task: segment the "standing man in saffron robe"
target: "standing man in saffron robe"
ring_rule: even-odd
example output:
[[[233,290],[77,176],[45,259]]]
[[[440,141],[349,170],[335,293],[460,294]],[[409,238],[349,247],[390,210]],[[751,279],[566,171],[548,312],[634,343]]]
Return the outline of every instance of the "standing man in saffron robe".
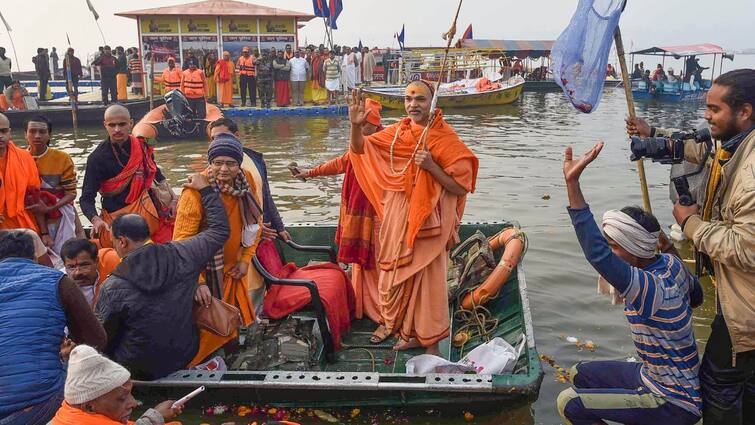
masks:
[[[232,63],[230,52],[224,50],[222,59],[217,61],[215,68],[214,79],[217,85],[217,90],[218,104],[222,107],[233,107],[233,79],[235,70],[233,62]]]
[[[153,241],[160,243],[170,241],[172,234],[172,225],[177,199],[169,187],[165,178],[155,162],[153,152],[154,148],[143,139],[130,134],[133,123],[128,109],[120,105],[112,105],[104,113],[104,125],[108,133],[108,139],[98,145],[87,159],[80,203],[82,212],[92,224],[93,235],[99,238],[101,248],[113,248],[109,223],[118,216],[131,213],[139,214],[147,221]],[[99,191],[102,199],[102,210],[98,213],[95,204],[95,199]],[[150,190],[155,182],[161,189],[154,191]]]
[[[33,213],[37,207],[41,183],[34,160],[28,152],[16,146],[11,140],[10,123],[6,116],[0,113],[0,230],[7,229],[25,228],[38,232],[46,246],[53,246],[53,241],[49,234],[43,213]]]
[[[380,307],[382,324],[374,333],[372,342],[380,342],[397,333],[400,339],[393,349],[400,350],[424,346],[429,354],[439,354],[437,343],[449,335],[449,311],[447,291],[445,287],[448,249],[459,241],[458,228],[464,209],[467,193],[474,191],[479,163],[477,158],[445,121],[440,110],[430,111],[434,89],[426,81],[414,81],[405,88],[405,107],[408,117],[378,133],[364,138],[362,130],[367,117],[364,99],[358,89],[353,92],[349,107],[351,125],[350,146],[350,160],[358,181],[381,221],[378,262]],[[436,118],[429,124],[433,113]]]

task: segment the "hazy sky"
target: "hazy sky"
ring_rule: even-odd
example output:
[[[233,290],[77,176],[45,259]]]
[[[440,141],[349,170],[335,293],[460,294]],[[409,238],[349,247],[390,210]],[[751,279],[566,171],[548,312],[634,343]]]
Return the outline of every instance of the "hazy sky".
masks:
[[[626,49],[661,45],[711,42],[729,49],[755,48],[755,28],[752,24],[752,0],[683,1],[630,0],[621,22]],[[411,46],[442,45],[440,36],[450,24],[458,0],[343,0],[344,10],[339,19],[335,38],[337,44],[357,45],[360,38],[366,46],[397,46],[392,35],[406,25],[406,43]],[[103,43],[85,0],[1,0],[0,9],[11,27],[22,70],[33,69],[31,58],[39,47],[56,46],[60,51],[67,47],[66,32],[78,56],[83,58]],[[465,0],[459,17],[458,32],[462,33],[469,23],[473,24],[475,38],[508,39],[555,39],[567,24],[577,4],[578,0]],[[99,21],[109,45],[138,46],[136,20],[114,16],[115,12],[186,3],[180,0],[91,0],[100,15]],[[321,44],[324,35],[322,19],[316,18],[299,31],[300,43]],[[311,13],[312,0],[256,0],[252,3]],[[4,46],[13,60],[8,33],[0,24],[0,46]]]

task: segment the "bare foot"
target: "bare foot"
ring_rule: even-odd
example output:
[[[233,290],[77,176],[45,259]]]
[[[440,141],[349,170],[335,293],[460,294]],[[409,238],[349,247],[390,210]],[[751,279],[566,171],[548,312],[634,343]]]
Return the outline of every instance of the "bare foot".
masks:
[[[415,338],[411,338],[408,342],[402,339],[395,345],[393,346],[393,350],[399,351],[406,350],[414,348],[418,348],[422,346],[421,345],[419,341]]]
[[[441,357],[441,352],[440,352],[438,344],[436,343],[426,348],[426,354],[429,354]]]

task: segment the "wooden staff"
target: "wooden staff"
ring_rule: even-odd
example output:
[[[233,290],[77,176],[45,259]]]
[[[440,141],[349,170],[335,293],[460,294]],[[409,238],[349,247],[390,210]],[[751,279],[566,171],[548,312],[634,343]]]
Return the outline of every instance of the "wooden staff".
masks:
[[[74,135],[77,134],[78,129],[77,112],[77,97],[76,88],[73,83],[71,66],[72,56],[66,51],[65,60],[66,65],[65,69],[67,80],[66,86],[68,90],[69,94],[69,98],[71,107],[72,121],[74,130]]]
[[[629,79],[629,74],[626,62],[624,48],[620,28],[617,26],[614,36],[614,40],[621,70],[622,77],[626,100],[630,119],[636,118],[635,105],[633,100],[631,83]],[[651,205],[645,172],[643,158],[635,161],[639,176],[644,208],[647,212],[652,213]]]
[[[456,31],[456,24],[463,1],[464,0],[460,0],[456,12],[452,25],[448,31],[442,35],[448,41],[446,46],[441,68],[438,78],[435,84],[435,91],[431,103],[431,116],[418,142],[419,146],[417,150],[422,149],[426,149],[426,140],[430,129],[438,115],[436,110],[440,89],[441,80],[447,64],[450,47]],[[395,283],[396,275],[401,248],[406,239],[406,233],[408,225],[409,207],[406,212],[400,233],[402,237],[401,241],[397,246],[395,250],[391,276],[391,287]],[[412,183],[412,192],[413,194],[421,170],[417,170]],[[408,160],[413,160],[413,157]]]

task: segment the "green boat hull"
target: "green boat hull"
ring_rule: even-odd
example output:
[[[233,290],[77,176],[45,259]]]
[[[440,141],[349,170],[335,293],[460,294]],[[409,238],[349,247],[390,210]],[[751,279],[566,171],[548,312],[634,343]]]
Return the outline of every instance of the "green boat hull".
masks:
[[[499,323],[490,337],[500,336],[516,347],[523,337],[527,341],[512,373],[499,375],[443,374],[409,375],[404,372],[406,361],[424,351],[420,349],[397,352],[390,349],[395,341],[390,339],[379,345],[369,344],[369,337],[376,325],[367,319],[353,321],[351,332],[343,337],[341,350],[337,351],[335,362],[324,362],[311,371],[237,371],[213,372],[190,370],[180,371],[159,380],[150,382],[136,381],[134,391],[137,397],[152,399],[176,398],[203,384],[208,390],[199,396],[197,401],[206,405],[213,402],[265,404],[281,406],[326,408],[379,406],[392,407],[412,407],[437,406],[499,410],[519,406],[536,400],[543,377],[543,372],[535,345],[523,268],[520,263],[497,297],[485,305]],[[303,245],[332,245],[335,233],[335,226],[306,224],[287,227],[294,241]],[[490,237],[511,223],[486,223],[462,224],[460,231],[462,241],[478,230]],[[454,362],[483,341],[478,338],[469,341],[462,354],[457,347],[450,349],[448,338],[440,344],[441,351]],[[302,265],[313,259],[312,254],[300,253],[283,244],[282,249],[286,260]],[[452,330],[462,325],[454,321]]]

